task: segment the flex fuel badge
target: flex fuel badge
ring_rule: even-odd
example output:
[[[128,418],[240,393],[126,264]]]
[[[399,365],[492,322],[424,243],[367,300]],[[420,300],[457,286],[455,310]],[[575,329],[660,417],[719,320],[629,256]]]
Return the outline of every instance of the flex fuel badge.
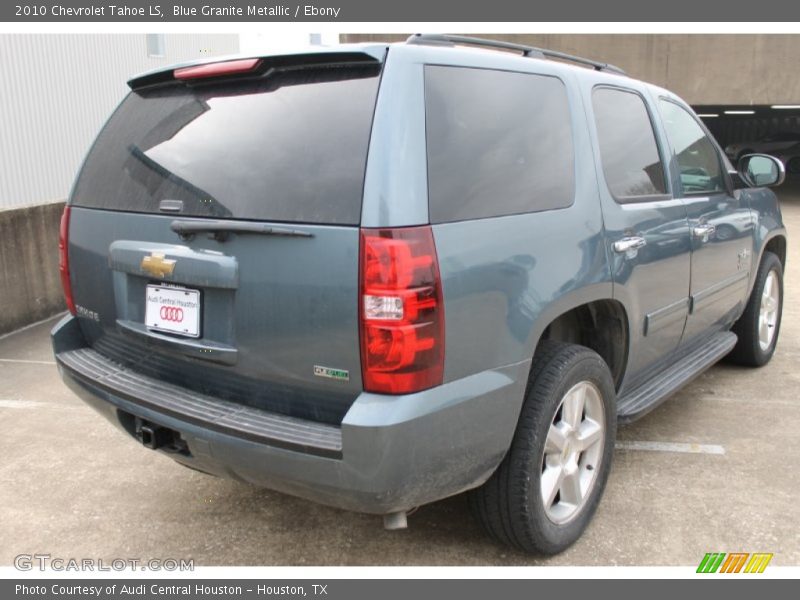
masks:
[[[340,369],[337,369],[314,365],[314,376],[329,378],[341,381],[349,381],[349,371]]]

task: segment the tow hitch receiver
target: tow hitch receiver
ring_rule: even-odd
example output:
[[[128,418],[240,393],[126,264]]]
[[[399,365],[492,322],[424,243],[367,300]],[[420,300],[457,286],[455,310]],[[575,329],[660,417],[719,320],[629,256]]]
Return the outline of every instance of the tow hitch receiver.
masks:
[[[144,446],[151,449],[157,449],[171,443],[173,439],[173,433],[171,430],[144,422],[140,422],[136,430],[137,437]]]
[[[136,417],[134,430],[135,436],[145,447],[153,450],[160,449],[167,452],[189,455],[189,451],[186,442],[177,431],[152,423]]]

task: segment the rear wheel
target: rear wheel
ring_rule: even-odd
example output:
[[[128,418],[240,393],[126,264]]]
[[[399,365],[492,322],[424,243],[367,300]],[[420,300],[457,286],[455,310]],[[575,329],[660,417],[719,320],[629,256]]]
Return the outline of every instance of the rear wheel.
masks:
[[[552,554],[560,552],[576,541],[584,531],[599,504],[611,466],[616,428],[615,390],[610,372],[602,358],[590,349],[576,345],[549,341],[543,343],[534,358],[527,393],[511,448],[498,469],[482,487],[470,492],[470,504],[478,519],[491,536],[501,542],[531,553]]]
[[[757,367],[765,365],[773,356],[776,346],[781,322],[783,293],[783,269],[779,258],[771,252],[764,252],[754,286],[744,312],[731,330],[738,335],[738,342],[727,358],[732,362],[743,365]]]

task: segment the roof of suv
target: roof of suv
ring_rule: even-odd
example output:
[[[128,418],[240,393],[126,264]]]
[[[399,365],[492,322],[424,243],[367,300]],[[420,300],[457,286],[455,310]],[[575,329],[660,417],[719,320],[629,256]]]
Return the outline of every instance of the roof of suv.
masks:
[[[507,56],[509,51],[520,53],[520,58],[533,59],[554,59],[566,69],[583,71],[586,66],[594,70],[627,77],[626,73],[613,65],[552,50],[501,41],[461,36],[434,34],[414,34],[404,42],[339,44],[332,46],[310,46],[301,50],[263,54],[235,54],[182,62],[157,68],[132,77],[127,83],[132,89],[153,83],[158,83],[169,79],[168,75],[177,69],[181,69],[209,64],[250,59],[269,58],[276,59],[292,57],[312,57],[321,55],[338,56],[347,56],[349,61],[361,59],[382,63],[389,47],[397,49],[413,46],[421,46],[447,48],[448,52],[467,53],[475,52],[486,53],[500,53]]]

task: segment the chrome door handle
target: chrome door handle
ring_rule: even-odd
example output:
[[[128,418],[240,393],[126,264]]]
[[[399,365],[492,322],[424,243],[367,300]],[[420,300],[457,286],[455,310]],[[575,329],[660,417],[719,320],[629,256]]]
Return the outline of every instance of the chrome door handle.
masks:
[[[633,236],[629,237],[625,237],[615,242],[613,246],[614,250],[619,253],[625,253],[637,250],[645,246],[646,242],[645,238],[638,236]]]
[[[708,224],[702,224],[692,228],[692,232],[695,237],[702,238],[704,239],[713,235],[716,229],[714,225]]]

